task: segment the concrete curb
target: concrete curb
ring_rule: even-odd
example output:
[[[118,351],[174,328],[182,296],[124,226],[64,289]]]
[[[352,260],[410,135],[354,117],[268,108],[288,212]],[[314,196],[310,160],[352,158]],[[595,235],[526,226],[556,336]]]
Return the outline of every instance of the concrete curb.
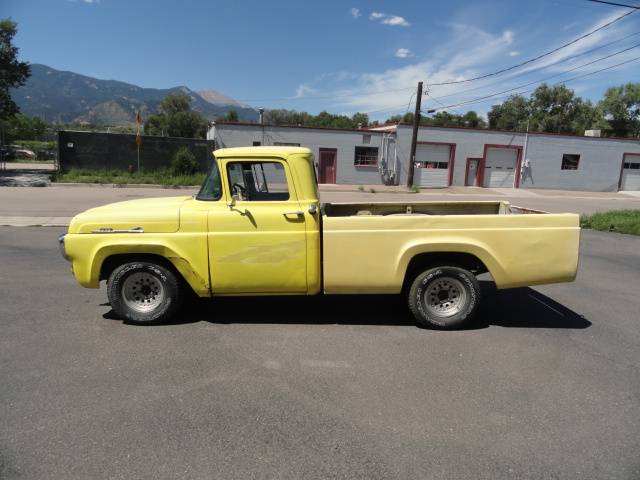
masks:
[[[28,216],[2,216],[0,219],[0,226],[17,227],[67,227],[70,223],[72,217],[62,217]]]
[[[81,187],[104,188],[139,188],[162,189],[199,189],[201,185],[187,186],[177,186],[154,184],[124,184],[102,183],[75,183],[53,182],[49,185],[52,187]]]

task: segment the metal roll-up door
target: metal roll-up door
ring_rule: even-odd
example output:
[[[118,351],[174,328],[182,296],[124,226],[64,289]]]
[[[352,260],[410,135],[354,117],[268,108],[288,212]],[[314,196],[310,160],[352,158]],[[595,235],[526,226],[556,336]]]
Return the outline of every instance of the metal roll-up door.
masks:
[[[622,173],[621,190],[627,190],[636,191],[640,190],[640,154],[625,155],[624,160]]]
[[[509,188],[514,186],[514,182],[517,162],[518,150],[514,148],[487,148],[484,169],[484,173],[483,186],[491,188]]]
[[[448,186],[449,172],[450,167],[449,163],[452,147],[449,145],[427,144],[417,144],[416,151],[414,176],[416,184],[423,187],[444,187]]]

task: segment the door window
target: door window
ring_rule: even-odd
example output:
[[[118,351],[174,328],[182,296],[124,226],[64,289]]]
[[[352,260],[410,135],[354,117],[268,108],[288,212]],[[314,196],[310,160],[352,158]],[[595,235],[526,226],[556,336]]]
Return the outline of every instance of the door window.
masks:
[[[290,199],[285,171],[282,163],[276,162],[232,162],[227,165],[228,180],[232,195],[238,200],[245,201],[285,201]]]

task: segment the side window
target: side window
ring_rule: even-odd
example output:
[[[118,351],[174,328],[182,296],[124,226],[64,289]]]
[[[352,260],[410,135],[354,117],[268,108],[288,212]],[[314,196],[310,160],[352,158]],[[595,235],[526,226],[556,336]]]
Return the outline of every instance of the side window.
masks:
[[[561,170],[578,170],[579,163],[580,159],[580,154],[563,154],[561,166]]]
[[[236,199],[244,201],[285,201],[290,198],[284,166],[278,162],[232,162],[227,165],[227,169],[229,184],[232,194]]]

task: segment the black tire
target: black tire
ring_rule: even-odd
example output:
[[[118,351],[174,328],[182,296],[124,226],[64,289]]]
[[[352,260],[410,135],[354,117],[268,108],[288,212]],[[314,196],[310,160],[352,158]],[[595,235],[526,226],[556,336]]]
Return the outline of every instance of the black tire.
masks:
[[[450,266],[442,266],[429,269],[418,275],[413,281],[408,294],[408,305],[418,324],[424,327],[442,329],[454,329],[464,327],[472,318],[480,301],[480,290],[478,281],[472,273],[462,268]]]
[[[153,263],[141,261],[126,263],[119,266],[112,272],[108,280],[107,292],[109,301],[115,313],[127,323],[143,325],[159,324],[167,321],[175,314],[183,301],[184,293],[181,283],[177,277],[169,268]]]

